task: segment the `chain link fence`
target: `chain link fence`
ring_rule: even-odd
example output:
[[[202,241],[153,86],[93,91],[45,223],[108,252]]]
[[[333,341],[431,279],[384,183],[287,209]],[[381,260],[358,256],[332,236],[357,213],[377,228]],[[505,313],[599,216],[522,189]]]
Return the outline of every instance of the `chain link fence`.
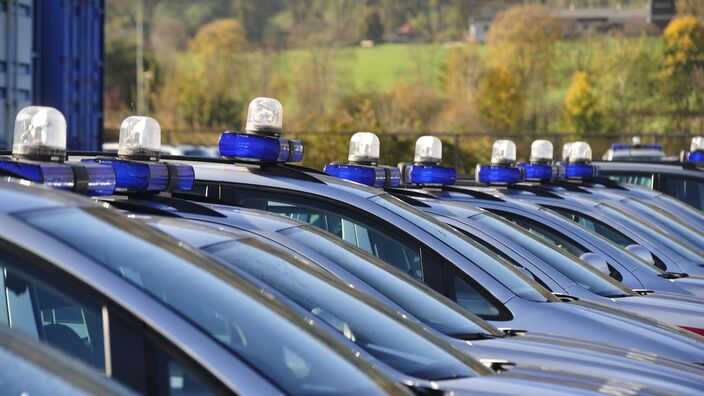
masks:
[[[485,163],[489,161],[493,142],[499,139],[508,139],[516,142],[519,161],[528,159],[532,142],[537,139],[546,139],[553,142],[556,159],[560,156],[563,144],[571,141],[580,140],[588,142],[592,148],[595,160],[600,158],[612,143],[630,143],[633,136],[639,136],[643,144],[661,143],[667,155],[678,156],[681,150],[688,150],[692,138],[696,134],[675,132],[661,133],[584,134],[564,133],[467,133],[443,132],[431,134],[442,139],[444,164],[456,167],[459,172],[471,172],[477,163]],[[349,139],[354,132],[286,132],[283,136],[302,140],[305,146],[304,165],[318,169],[333,161],[346,161]],[[423,133],[403,132],[380,132],[381,150],[380,163],[394,165],[400,162],[410,162],[413,158],[415,141]],[[211,146],[216,145],[221,132],[209,130],[172,130],[164,129],[162,133],[162,143],[166,145],[200,145]],[[105,129],[105,142],[117,142],[119,131],[114,129]]]

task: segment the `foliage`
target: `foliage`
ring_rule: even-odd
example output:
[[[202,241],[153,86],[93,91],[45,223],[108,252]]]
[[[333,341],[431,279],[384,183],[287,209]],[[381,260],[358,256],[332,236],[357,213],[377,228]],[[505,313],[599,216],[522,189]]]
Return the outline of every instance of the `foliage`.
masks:
[[[360,40],[371,40],[375,43],[382,43],[384,38],[384,27],[382,23],[380,13],[375,9],[371,9],[367,14],[363,20],[362,25],[362,30],[360,36]]]
[[[478,92],[478,110],[483,121],[491,130],[503,132],[516,131],[520,126],[523,114],[525,104],[525,100],[517,78],[508,70],[499,66],[488,68],[483,74],[479,83]]]
[[[555,57],[555,46],[561,34],[561,27],[559,22],[553,17],[549,8],[538,5],[521,5],[507,9],[496,16],[487,35],[487,58],[491,65],[506,68],[509,73],[516,78],[518,89],[526,93],[528,100],[527,106],[529,111],[527,115],[533,129],[538,128],[537,121],[537,115],[545,111],[546,105],[545,95],[540,94],[548,91],[550,84],[550,73]]]
[[[653,41],[642,37],[634,40],[616,39],[603,39],[599,41],[598,51],[594,51],[589,66],[595,90],[601,99],[601,104],[604,110],[605,126],[618,131],[647,131],[652,118],[641,116],[647,114],[656,114],[663,100],[659,93],[659,89],[657,75],[663,59],[657,45],[653,45]]]
[[[591,34],[572,39],[558,39],[560,26],[537,2],[552,7],[569,7],[571,0],[531,0],[501,13],[492,26],[487,45],[464,42],[468,22],[486,0],[258,0],[145,0],[145,65],[152,73],[149,109],[169,133],[164,135],[186,143],[191,130],[237,129],[242,125],[247,103],[255,96],[274,96],[284,103],[286,131],[320,132],[318,147],[331,152],[346,146],[345,139],[355,130],[420,133],[454,131],[464,134],[504,131],[555,133],[574,128],[566,114],[596,114],[583,130],[632,132],[661,130],[704,131],[704,72],[697,58],[702,42],[699,23],[675,21],[663,36],[624,37],[617,34]],[[106,3],[106,35],[105,126],[114,127],[131,112],[135,85],[134,0],[112,0]],[[385,40],[394,41],[401,25],[413,26],[415,44],[388,43],[361,49],[357,41],[365,16],[374,13],[376,29],[383,29]],[[467,138],[458,144],[464,155],[489,148],[493,137]],[[646,7],[648,0],[586,0],[579,5],[602,6]],[[588,72],[588,90],[573,95],[575,72]],[[678,9],[682,14],[697,15],[701,1],[680,0],[693,7]],[[388,137],[389,150],[404,149],[409,143],[405,139]],[[193,134],[191,141],[213,141],[212,135]],[[325,160],[340,156],[324,152]]]
[[[249,67],[245,58],[238,55],[247,45],[244,29],[236,19],[227,18],[215,20],[203,26],[189,43],[188,53],[175,65],[171,77],[163,89],[174,93],[176,109],[168,108],[167,111],[175,111],[181,117],[179,123],[199,128],[206,127],[233,127],[241,122],[242,113],[249,94],[246,83]]]
[[[694,16],[683,16],[673,20],[664,31],[664,43],[663,48],[664,58],[663,67],[660,73],[660,77],[663,84],[663,91],[671,100],[676,110],[674,115],[675,125],[681,128],[687,128],[683,119],[687,112],[693,108],[700,110],[704,109],[704,48],[704,24]]]
[[[564,116],[568,127],[572,131],[581,134],[592,132],[602,132],[604,116],[598,98],[593,87],[588,72],[580,71],[574,74],[572,81],[565,98]]]

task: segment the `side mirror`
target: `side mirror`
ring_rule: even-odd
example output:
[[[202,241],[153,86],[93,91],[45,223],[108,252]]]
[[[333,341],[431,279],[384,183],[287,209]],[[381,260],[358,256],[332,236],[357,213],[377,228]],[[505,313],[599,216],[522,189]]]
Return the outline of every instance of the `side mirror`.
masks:
[[[637,244],[633,244],[626,247],[625,249],[629,252],[633,254],[644,261],[652,265],[656,264],[655,263],[654,259],[650,251],[646,248]]]
[[[580,258],[582,260],[606,275],[610,275],[610,270],[607,263],[605,258],[599,254],[589,252],[581,255]]]

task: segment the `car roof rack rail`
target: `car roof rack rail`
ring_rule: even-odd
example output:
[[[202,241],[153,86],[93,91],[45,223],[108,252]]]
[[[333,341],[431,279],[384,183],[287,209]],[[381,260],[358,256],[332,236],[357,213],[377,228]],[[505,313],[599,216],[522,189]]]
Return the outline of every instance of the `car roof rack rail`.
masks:
[[[562,196],[546,189],[543,187],[528,185],[519,184],[515,184],[510,187],[517,190],[526,191],[534,194],[537,196],[549,198],[560,199],[564,199]]]
[[[505,200],[492,194],[480,191],[474,190],[464,186],[456,186],[449,185],[441,187],[443,191],[456,193],[468,195],[474,198],[492,201],[501,202],[505,202]]]

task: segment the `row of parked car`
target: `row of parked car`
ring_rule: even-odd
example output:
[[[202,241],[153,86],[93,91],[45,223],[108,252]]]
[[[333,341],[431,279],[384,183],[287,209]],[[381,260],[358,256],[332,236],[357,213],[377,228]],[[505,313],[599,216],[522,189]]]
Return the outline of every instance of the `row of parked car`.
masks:
[[[441,141],[429,135],[418,139],[413,162],[392,166],[379,164],[380,144],[374,133],[360,132],[352,136],[348,161],[331,163],[322,171],[293,165],[304,157],[304,143],[282,137],[283,107],[273,98],[256,98],[250,105],[245,132],[223,132],[217,158],[162,155],[159,122],[149,117],[130,117],[123,121],[117,153],[66,152],[66,121],[57,109],[32,106],[17,114],[13,151],[0,153],[0,284],[6,296],[0,304],[0,359],[9,369],[0,371],[0,384],[11,393],[202,395],[220,394],[365,395],[377,394],[568,395],[696,395],[704,390],[704,213],[688,203],[654,189],[613,180],[633,181],[629,162],[610,162],[604,173],[585,142],[570,143],[556,163],[551,141],[536,141],[526,163],[517,163],[516,145],[505,140],[495,142],[490,164],[479,165],[471,178],[442,165]],[[661,164],[697,173],[698,139],[683,163]],[[650,164],[638,163],[635,170],[656,174]]]

